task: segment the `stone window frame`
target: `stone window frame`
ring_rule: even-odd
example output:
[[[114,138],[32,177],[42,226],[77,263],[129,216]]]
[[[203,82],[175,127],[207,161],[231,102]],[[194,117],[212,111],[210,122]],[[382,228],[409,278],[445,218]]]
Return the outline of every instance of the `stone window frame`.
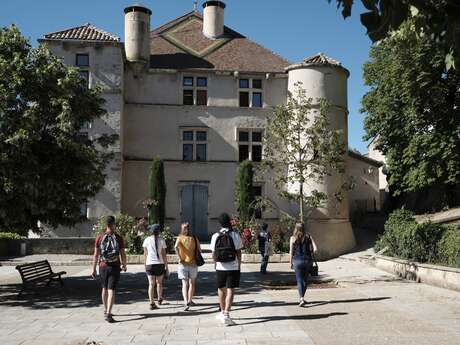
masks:
[[[262,76],[258,77],[246,77],[245,76],[237,78],[238,100],[238,107],[243,108],[264,108],[264,80]],[[242,92],[247,92],[248,94],[249,99],[248,106],[241,106],[240,100],[240,96]],[[256,106],[253,105],[253,95],[256,93],[260,93],[261,97],[261,105],[260,107]],[[248,88],[244,88],[240,87],[240,81],[242,80],[248,80]],[[261,86],[261,88],[254,88],[253,86],[254,80],[260,80]]]
[[[208,90],[210,77],[202,75],[196,75],[185,73],[183,73],[181,80],[181,87],[182,105],[189,106],[208,106],[209,100],[209,94]],[[184,104],[184,90],[192,90],[193,96],[193,104]],[[206,91],[206,104],[198,104],[198,91]],[[198,79],[202,78],[206,80],[206,86],[198,86]],[[184,85],[185,78],[192,78],[192,85]]]
[[[181,145],[180,146],[180,154],[182,162],[205,162],[209,161],[209,127],[189,127],[185,126],[180,128],[179,132]],[[184,160],[184,145],[193,145],[192,160]],[[197,145],[205,145],[206,148],[205,153],[206,156],[204,160],[197,160]],[[197,140],[197,132],[206,132],[206,140]],[[184,140],[184,132],[192,132],[193,136],[192,140]]]
[[[240,156],[240,145],[248,145],[248,157],[247,159],[255,163],[260,163],[263,159],[263,142],[264,128],[248,128],[240,127],[236,128],[235,137],[237,144],[237,161],[241,163]],[[253,161],[253,146],[261,146],[261,161]],[[239,141],[240,132],[248,132],[248,141]],[[261,141],[253,141],[253,132],[261,133]]]

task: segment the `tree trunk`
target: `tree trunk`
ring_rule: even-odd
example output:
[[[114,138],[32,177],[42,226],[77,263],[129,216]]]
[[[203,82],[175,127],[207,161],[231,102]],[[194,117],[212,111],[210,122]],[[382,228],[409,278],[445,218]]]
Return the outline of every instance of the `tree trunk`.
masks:
[[[300,182],[299,193],[299,200],[300,216],[300,220],[303,224],[304,220],[304,206],[303,189],[303,181]]]

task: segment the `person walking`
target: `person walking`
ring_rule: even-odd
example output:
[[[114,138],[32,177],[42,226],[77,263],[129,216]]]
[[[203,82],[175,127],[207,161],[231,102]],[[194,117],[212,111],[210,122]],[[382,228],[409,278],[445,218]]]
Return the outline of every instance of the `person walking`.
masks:
[[[160,231],[161,229],[159,224],[154,224],[147,227],[152,234],[145,239],[143,243],[145,270],[149,281],[148,294],[150,306],[150,310],[158,309],[158,306],[162,304],[163,300],[163,279],[164,275],[169,273],[166,250],[167,246],[165,240],[160,235]],[[155,285],[157,291],[158,305],[154,302],[154,295]]]
[[[96,268],[99,263],[99,274],[102,287],[102,291],[101,295],[104,308],[104,319],[110,323],[116,322],[113,318],[112,311],[115,299],[115,291],[120,278],[121,269],[126,272],[127,268],[126,261],[125,245],[122,237],[115,233],[116,228],[115,217],[109,215],[105,221],[105,232],[97,236],[95,243],[92,270],[92,276],[95,280],[97,276]]]
[[[313,239],[306,231],[303,223],[297,223],[295,226],[293,235],[290,239],[290,246],[289,255],[291,268],[294,268],[297,286],[300,299],[299,306],[302,307],[306,305],[304,297],[307,288],[308,276],[312,267],[313,255],[317,250],[317,247]]]
[[[184,301],[184,311],[188,311],[193,304],[194,306],[193,299],[192,301],[195,292],[196,280],[198,272],[198,267],[196,261],[195,255],[197,251],[201,252],[200,244],[196,236],[192,234],[189,223],[186,222],[181,225],[181,232],[176,241],[175,246],[176,252],[179,256],[178,277],[182,282],[182,293]]]
[[[230,316],[230,311],[233,303],[235,288],[239,287],[240,279],[242,241],[240,235],[232,229],[230,216],[223,212],[218,219],[222,227],[219,232],[213,234],[210,245],[215,263],[220,311],[216,318],[221,321],[224,325],[229,326],[236,325]]]
[[[268,224],[264,223],[263,223],[260,231],[258,235],[258,245],[259,251],[261,255],[261,264],[260,271],[263,275],[267,273],[267,268],[269,260],[271,240],[271,235],[268,231]]]

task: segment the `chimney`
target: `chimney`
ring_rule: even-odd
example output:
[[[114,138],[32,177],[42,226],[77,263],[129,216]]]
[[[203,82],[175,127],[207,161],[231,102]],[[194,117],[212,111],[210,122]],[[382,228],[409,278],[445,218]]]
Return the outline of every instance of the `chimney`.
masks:
[[[140,5],[132,5],[134,6],[129,6],[124,9],[125,17],[125,47],[126,57],[129,62],[140,62],[146,64],[150,61],[150,16],[152,13],[150,9]]]
[[[224,10],[226,6],[224,2],[220,1],[206,1],[203,5],[203,34],[207,37],[211,39],[217,39],[223,35],[224,31]]]

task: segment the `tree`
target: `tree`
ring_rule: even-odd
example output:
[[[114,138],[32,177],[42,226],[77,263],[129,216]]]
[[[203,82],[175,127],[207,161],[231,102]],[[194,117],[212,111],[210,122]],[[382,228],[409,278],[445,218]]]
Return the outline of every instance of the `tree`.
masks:
[[[158,223],[163,230],[165,222],[165,208],[166,188],[164,172],[164,164],[162,160],[158,157],[153,160],[151,167],[150,180],[150,199],[152,200],[152,204],[149,210],[149,220],[150,224]]]
[[[253,178],[254,174],[252,161],[246,160],[240,163],[238,171],[238,206],[239,220],[243,225],[248,223],[251,219],[254,212],[254,203]]]
[[[368,11],[361,14],[361,23],[366,27],[369,38],[374,42],[378,41],[388,36],[390,31],[399,29],[403,22],[409,19],[413,20],[413,27],[411,28],[415,33],[426,36],[434,42],[442,42],[443,44],[438,47],[444,55],[447,69],[460,66],[460,2],[457,0],[360,0]],[[353,0],[336,0],[337,6],[342,8],[342,14],[344,18],[351,16]]]
[[[433,41],[430,37],[417,35],[412,29],[414,24],[411,20],[401,25],[399,32],[383,40],[370,50],[370,61],[364,65],[364,79],[370,90],[362,100],[362,112],[366,112],[365,127],[367,134],[365,139],[376,139],[376,148],[386,155],[388,182],[395,195],[408,192],[416,192],[428,187],[438,186],[447,190],[460,183],[460,71],[446,68],[440,42]]]
[[[324,99],[316,100],[314,104],[312,99],[307,97],[300,81],[297,85],[293,95],[289,93],[287,104],[278,106],[268,119],[264,139],[264,164],[272,175],[276,186],[281,196],[299,202],[299,219],[303,221],[305,217],[305,204],[311,207],[317,207],[328,198],[325,194],[313,189],[308,196],[303,186],[311,181],[322,182],[325,177],[334,173],[343,173],[345,168],[344,155],[347,149],[344,143],[342,131],[331,128],[328,118],[329,105]],[[299,185],[298,193],[293,193],[286,190],[289,185]],[[337,191],[336,197],[341,198],[341,191]]]
[[[17,28],[13,26],[9,28],[0,28],[0,226],[0,230],[18,232],[24,234],[30,229],[38,231],[37,225],[38,221],[54,226],[62,225],[71,226],[82,219],[80,207],[104,186],[105,178],[103,171],[111,156],[102,149],[113,142],[114,138],[105,136],[96,139],[87,137],[80,131],[83,125],[104,115],[103,102],[99,88],[87,89],[77,69],[68,67],[58,58],[54,56],[43,46],[33,49]]]

